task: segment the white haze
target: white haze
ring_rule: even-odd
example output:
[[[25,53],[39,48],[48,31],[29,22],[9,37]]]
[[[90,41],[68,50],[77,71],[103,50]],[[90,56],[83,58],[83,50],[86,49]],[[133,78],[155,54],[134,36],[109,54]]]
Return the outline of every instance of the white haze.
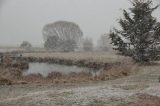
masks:
[[[118,26],[117,25],[118,18],[122,16],[122,9],[126,9],[130,6],[130,2],[127,0],[3,0],[3,5],[0,5],[1,6],[0,15],[0,45],[2,46],[6,45],[9,46],[18,46],[23,40],[31,42],[34,46],[42,46],[43,44],[42,29],[44,25],[50,23],[61,20],[70,21],[77,23],[80,27],[84,33],[84,36],[88,36],[93,38],[94,42],[98,39],[101,34],[108,33],[110,29],[114,26]],[[160,19],[160,15],[159,10],[158,9],[153,15]]]

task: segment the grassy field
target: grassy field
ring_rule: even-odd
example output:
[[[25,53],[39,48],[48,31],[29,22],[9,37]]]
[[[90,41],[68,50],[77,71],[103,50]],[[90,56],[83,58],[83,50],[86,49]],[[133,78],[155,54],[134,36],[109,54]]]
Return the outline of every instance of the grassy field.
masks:
[[[84,73],[72,74],[68,76],[57,73],[53,73],[47,78],[45,78],[40,75],[32,75],[21,78],[19,70],[15,71],[13,68],[12,70],[0,68],[0,104],[3,106],[45,106],[43,105],[52,106],[159,106],[160,94],[160,85],[159,81],[160,71],[159,72],[160,64],[148,65],[139,65],[134,63],[130,58],[117,55],[113,53],[101,52],[89,52],[55,53],[44,53],[24,53],[23,56],[26,57],[30,57],[53,58],[60,58],[68,60],[85,60],[101,62],[107,63],[121,62],[122,64],[115,66],[108,70],[102,72],[99,76],[92,78],[88,75]],[[15,76],[20,76],[17,78],[13,77]]]
[[[36,57],[47,58],[45,57],[53,58],[51,57],[56,58],[66,59],[69,60],[67,59],[72,60],[86,60],[91,61],[102,62],[106,62],[110,63],[119,62],[126,60],[132,60],[128,57],[121,56],[119,55],[114,54],[116,53],[100,52],[73,52],[65,53],[57,52],[53,53],[54,52],[50,53],[24,53],[23,56],[26,57]]]

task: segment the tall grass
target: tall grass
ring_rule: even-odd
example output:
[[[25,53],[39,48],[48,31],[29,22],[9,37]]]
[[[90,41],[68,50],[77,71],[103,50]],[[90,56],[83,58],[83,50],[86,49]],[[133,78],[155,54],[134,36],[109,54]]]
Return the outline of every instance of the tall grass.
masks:
[[[98,77],[96,78],[103,80],[107,80],[114,79],[126,76],[129,76],[130,74],[135,72],[139,70],[138,67],[138,65],[132,61],[130,60],[126,60],[122,61],[120,64],[114,65],[110,68],[111,69],[101,71]]]
[[[57,58],[62,59],[75,61],[80,60],[87,60],[91,62],[95,62],[104,63],[108,62],[111,63],[116,62],[120,62],[124,60],[125,59],[129,59],[128,57],[120,56],[121,55],[116,55],[115,53],[99,52],[72,52],[66,53],[56,52],[54,53],[24,53],[23,56],[26,57],[35,57],[39,58],[37,57],[46,58]]]

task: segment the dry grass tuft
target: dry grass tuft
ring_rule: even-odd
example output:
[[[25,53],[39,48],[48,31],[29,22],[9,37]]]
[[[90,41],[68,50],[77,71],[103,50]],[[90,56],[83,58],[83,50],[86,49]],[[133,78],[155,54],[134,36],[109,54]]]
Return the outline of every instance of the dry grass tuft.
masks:
[[[90,73],[85,72],[81,72],[77,73],[73,72],[71,73],[68,75],[67,75],[66,79],[72,82],[73,81],[77,81],[75,82],[80,81],[88,81],[92,78],[92,74]]]
[[[0,76],[0,85],[11,85],[13,83],[10,79]]]
[[[47,77],[47,79],[52,80],[52,82],[58,83],[61,82],[65,83],[70,82],[85,81],[90,80],[90,79],[92,76],[92,74],[85,72],[80,72],[78,73],[72,72],[68,74],[64,74],[57,72],[51,72]]]
[[[32,74],[25,76],[21,76],[21,80],[25,82],[25,81],[30,82],[40,82],[44,80],[44,78],[41,74],[37,73],[39,74]]]
[[[117,65],[114,65],[108,70],[101,71],[99,76],[97,78],[101,80],[110,80],[126,76],[128,76],[132,73],[138,70],[137,64],[136,64],[131,61],[123,61],[123,62]]]
[[[64,75],[62,73],[58,72],[52,72],[48,74],[47,78],[52,79],[59,79],[63,77]]]

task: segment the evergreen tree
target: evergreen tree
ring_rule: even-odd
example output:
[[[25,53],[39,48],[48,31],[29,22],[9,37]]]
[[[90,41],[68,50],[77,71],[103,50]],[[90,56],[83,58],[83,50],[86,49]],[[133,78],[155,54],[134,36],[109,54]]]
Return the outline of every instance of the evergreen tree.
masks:
[[[152,61],[157,60],[159,56],[158,47],[160,40],[160,23],[157,22],[156,18],[153,17],[152,14],[154,10],[158,8],[158,6],[152,8],[152,1],[150,0],[134,0],[130,2],[132,3],[133,7],[129,9],[131,11],[129,12],[125,11],[127,10],[123,10],[124,19],[120,19],[119,22],[121,28],[120,30],[116,29],[110,32],[110,37],[112,41],[111,43],[113,44],[115,48],[114,49],[119,51],[122,55],[125,55],[130,56],[137,61],[142,62],[148,62]]]

